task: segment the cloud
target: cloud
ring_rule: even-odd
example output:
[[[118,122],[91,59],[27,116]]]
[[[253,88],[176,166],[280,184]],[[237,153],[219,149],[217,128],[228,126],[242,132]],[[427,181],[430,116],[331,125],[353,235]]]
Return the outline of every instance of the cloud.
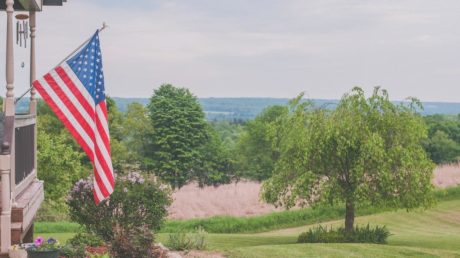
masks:
[[[117,0],[75,0],[67,2],[63,7],[48,7],[39,15],[37,44],[39,73],[45,73],[90,35],[105,20],[111,27],[101,35],[107,92],[113,96],[147,97],[151,95],[153,88],[167,82],[190,88],[197,96],[249,96],[294,97],[301,91],[306,91],[311,98],[337,98],[355,85],[360,85],[369,91],[376,84],[388,89],[393,98],[400,99],[410,95],[426,100],[459,101],[460,87],[456,87],[460,79],[459,51],[460,35],[453,33],[460,22],[460,2],[452,0],[434,3],[427,0],[390,0],[386,1],[334,0],[311,1],[297,0],[248,0],[218,1],[214,0],[166,1],[141,0],[137,2]],[[27,80],[20,81],[26,76],[20,76],[17,84],[27,85]],[[4,26],[0,26],[0,36],[4,35]],[[25,53],[20,59],[28,60]],[[25,71],[19,69],[18,74]]]

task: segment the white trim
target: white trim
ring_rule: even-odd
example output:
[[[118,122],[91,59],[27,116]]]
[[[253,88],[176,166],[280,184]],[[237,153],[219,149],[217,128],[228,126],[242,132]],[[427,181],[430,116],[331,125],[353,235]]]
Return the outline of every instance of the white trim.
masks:
[[[37,177],[36,168],[34,168],[30,174],[26,177],[18,184],[14,186],[13,191],[12,197],[15,199],[16,199],[16,197],[26,189],[32,182]],[[36,159],[36,154],[35,157]]]

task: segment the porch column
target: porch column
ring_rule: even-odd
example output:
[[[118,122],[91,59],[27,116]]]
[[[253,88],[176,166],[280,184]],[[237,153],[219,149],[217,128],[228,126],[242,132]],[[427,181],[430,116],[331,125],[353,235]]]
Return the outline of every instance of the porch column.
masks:
[[[0,162],[1,184],[2,190],[1,194],[2,206],[2,210],[0,218],[1,243],[0,248],[0,253],[8,253],[8,249],[11,245],[11,206],[10,199],[11,201],[10,182],[10,155],[5,155],[1,154],[0,157]]]
[[[31,39],[30,44],[30,84],[31,88],[30,95],[30,103],[29,110],[30,114],[35,116],[36,120],[34,126],[34,171],[35,175],[33,176],[37,179],[37,174],[38,170],[37,161],[37,124],[38,120],[37,115],[37,108],[36,89],[32,87],[32,81],[33,82],[36,78],[36,62],[35,47],[36,25],[36,12],[32,9],[29,13],[30,38]]]
[[[36,68],[35,47],[36,25],[36,12],[32,9],[29,13],[30,38],[30,86],[32,86],[32,82],[36,79]],[[36,108],[37,104],[36,95],[36,89],[32,88],[30,92],[30,114],[36,115]]]
[[[6,0],[7,24],[6,47],[6,90],[7,88],[5,103],[5,116],[12,116],[15,114],[14,105],[14,91],[13,93],[14,87],[14,65],[13,32],[13,14],[14,10],[13,8],[14,0]]]
[[[0,168],[2,192],[1,190],[2,210],[0,220],[1,231],[0,250],[1,253],[7,253],[8,249],[11,245],[11,162],[14,160],[9,153],[3,153],[0,156]],[[6,0],[7,24],[6,47],[6,90],[7,88],[5,103],[5,119],[8,117],[14,117],[15,113],[14,96],[13,90],[14,88],[14,69],[13,46],[13,17],[14,7],[13,9],[14,0]],[[9,142],[10,146],[14,146],[14,135],[11,143]],[[13,136],[14,134],[14,121],[13,123]]]

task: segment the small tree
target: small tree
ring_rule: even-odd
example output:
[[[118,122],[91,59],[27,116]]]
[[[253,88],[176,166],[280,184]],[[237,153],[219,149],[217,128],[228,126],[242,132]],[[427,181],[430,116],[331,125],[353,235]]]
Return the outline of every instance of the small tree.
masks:
[[[431,179],[434,166],[425,153],[421,144],[428,134],[423,121],[415,110],[418,101],[414,99],[407,105],[396,105],[389,101],[387,92],[376,88],[372,96],[367,100],[361,88],[354,88],[351,93],[344,96],[334,111],[314,109],[310,103],[300,103],[301,96],[292,102],[289,114],[280,118],[279,128],[272,128],[280,154],[273,176],[263,184],[263,197],[269,202],[290,207],[299,204],[311,204],[323,201],[331,203],[344,203],[346,208],[345,221],[345,228],[347,232],[353,231],[356,206],[369,204],[397,208],[401,207],[409,209],[421,206],[429,206],[432,201],[432,190]]]

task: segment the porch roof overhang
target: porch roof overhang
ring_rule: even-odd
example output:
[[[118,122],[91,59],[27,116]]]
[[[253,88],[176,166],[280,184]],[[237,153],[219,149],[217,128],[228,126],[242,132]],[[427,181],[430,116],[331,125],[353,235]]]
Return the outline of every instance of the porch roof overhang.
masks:
[[[15,0],[14,5],[14,7],[13,5],[15,11],[41,11],[43,6],[62,6],[64,2],[67,2],[67,0]],[[0,0],[0,10],[5,10],[6,8],[5,0]]]

